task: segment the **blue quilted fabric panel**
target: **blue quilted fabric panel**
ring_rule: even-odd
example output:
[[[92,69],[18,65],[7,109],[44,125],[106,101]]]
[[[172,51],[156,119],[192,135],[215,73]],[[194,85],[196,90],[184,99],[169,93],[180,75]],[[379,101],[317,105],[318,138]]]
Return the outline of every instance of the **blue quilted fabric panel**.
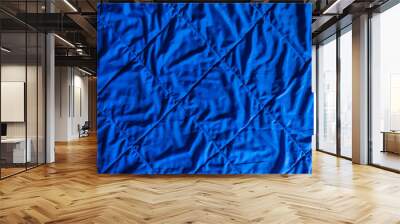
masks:
[[[98,4],[98,159],[98,173],[163,174],[264,174],[268,173],[285,174],[311,173],[311,138],[313,131],[313,97],[311,87],[311,4],[273,4],[251,3],[240,4],[204,3],[172,4],[123,3],[119,4]]]

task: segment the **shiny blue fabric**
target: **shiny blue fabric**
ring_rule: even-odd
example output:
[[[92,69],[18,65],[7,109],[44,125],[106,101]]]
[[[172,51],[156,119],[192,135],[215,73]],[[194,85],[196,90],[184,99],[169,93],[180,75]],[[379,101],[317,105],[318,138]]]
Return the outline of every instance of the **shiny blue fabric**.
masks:
[[[311,173],[311,138],[313,131],[313,98],[311,86],[311,4],[270,4],[254,3],[236,4],[204,3],[174,4],[128,3],[114,4],[98,4],[98,147],[98,173],[160,174],[263,174],[270,173],[289,174]]]

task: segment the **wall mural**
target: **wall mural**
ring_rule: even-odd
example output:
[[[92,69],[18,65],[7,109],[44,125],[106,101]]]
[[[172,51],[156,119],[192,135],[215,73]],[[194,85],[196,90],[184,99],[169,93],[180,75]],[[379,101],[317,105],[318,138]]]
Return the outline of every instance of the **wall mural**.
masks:
[[[254,3],[232,4],[211,3],[167,4],[141,3],[119,3],[115,4],[99,4],[98,17],[98,169],[98,173],[161,174],[288,174],[311,173],[311,139],[313,132],[313,96],[311,88],[311,4],[272,4]]]

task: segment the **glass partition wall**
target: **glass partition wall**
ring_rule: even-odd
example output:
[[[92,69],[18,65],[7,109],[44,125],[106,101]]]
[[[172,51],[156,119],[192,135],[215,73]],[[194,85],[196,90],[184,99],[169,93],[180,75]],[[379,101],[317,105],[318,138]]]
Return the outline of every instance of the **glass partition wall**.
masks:
[[[350,25],[318,44],[317,49],[317,57],[316,61],[317,65],[317,112],[317,150],[349,159],[352,157],[352,149],[351,145],[352,139],[352,72],[352,42],[351,25]]]
[[[373,15],[371,19],[371,68],[370,87],[371,91],[370,96],[370,138],[371,142],[370,155],[370,163],[382,167],[398,171],[400,171],[400,77],[400,65],[399,61],[400,43],[400,31],[397,24],[400,20],[400,3],[387,10]]]
[[[400,172],[400,65],[399,61],[400,43],[400,30],[397,25],[400,20],[400,5],[394,1],[389,1],[373,11],[369,19],[369,31],[368,35],[369,41],[369,84],[368,88],[369,108],[369,159],[368,163],[376,166],[394,171]],[[352,35],[351,25],[339,31],[335,35],[317,45],[317,111],[317,150],[326,152],[350,159],[352,155]]]
[[[15,14],[0,11],[0,45],[1,49],[0,64],[0,90],[1,95],[0,100],[1,141],[0,148],[0,178],[2,179],[15,174],[45,163],[45,68],[45,35],[32,27],[18,20],[16,17],[29,13],[39,13],[42,9],[43,1],[17,1],[19,2],[1,1],[0,7],[5,6],[9,9],[13,7],[17,10]]]

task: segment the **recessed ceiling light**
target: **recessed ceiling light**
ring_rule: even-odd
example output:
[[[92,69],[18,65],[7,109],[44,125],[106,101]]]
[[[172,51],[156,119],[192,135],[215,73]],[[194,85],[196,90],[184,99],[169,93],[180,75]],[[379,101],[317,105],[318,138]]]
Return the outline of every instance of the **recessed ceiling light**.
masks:
[[[326,8],[322,14],[326,15],[327,14],[342,14],[344,9],[353,3],[356,0],[335,0],[327,9]]]
[[[89,72],[78,67],[78,71],[79,70],[84,73],[90,76],[94,75],[93,74]]]
[[[78,10],[67,0],[63,0],[65,4],[67,4],[74,12],[78,12]]]
[[[73,48],[75,48],[75,44],[74,46],[73,44],[62,37],[56,34],[53,35],[63,42]]]
[[[2,47],[1,48],[0,47],[1,51],[8,53],[9,53],[12,51],[6,48]]]

